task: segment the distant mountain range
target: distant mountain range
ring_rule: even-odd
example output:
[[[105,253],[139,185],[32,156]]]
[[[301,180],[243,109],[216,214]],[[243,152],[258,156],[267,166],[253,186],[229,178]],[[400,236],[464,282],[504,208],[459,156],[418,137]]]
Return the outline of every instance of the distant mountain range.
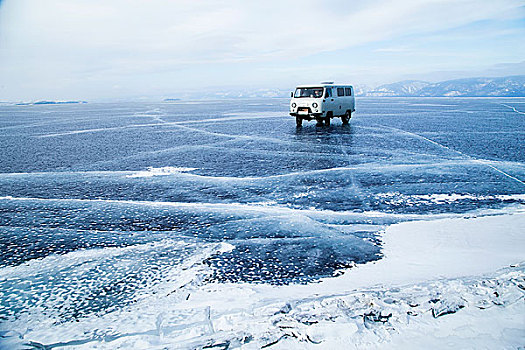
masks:
[[[491,78],[480,77],[450,80],[434,83],[417,80],[409,80],[383,85],[373,88],[360,84],[354,84],[355,92],[357,96],[381,96],[404,97],[517,97],[525,97],[525,75]],[[190,93],[179,96],[182,99],[211,99],[284,98],[289,97],[293,87],[289,89],[252,89],[248,88],[235,90],[236,89],[215,91],[202,91],[198,93]]]
[[[411,80],[382,85],[374,89],[362,91],[360,95],[365,96],[407,96],[430,97],[448,96],[449,97],[481,97],[485,96],[490,97],[525,97],[525,75],[494,78],[470,78],[451,80],[435,83],[431,83],[423,81]]]
[[[480,77],[450,80],[434,83],[417,80],[407,80],[383,85],[373,88],[358,83],[354,83],[355,92],[357,96],[416,97],[525,97],[525,75],[510,76],[490,78]],[[267,88],[221,89],[207,89],[176,94],[167,97],[162,100],[167,103],[190,99],[197,100],[248,99],[271,98],[289,98],[293,87],[287,89],[277,88]],[[86,101],[43,101],[14,103],[21,105],[66,104],[86,103]],[[0,104],[13,104],[14,102],[0,102]]]

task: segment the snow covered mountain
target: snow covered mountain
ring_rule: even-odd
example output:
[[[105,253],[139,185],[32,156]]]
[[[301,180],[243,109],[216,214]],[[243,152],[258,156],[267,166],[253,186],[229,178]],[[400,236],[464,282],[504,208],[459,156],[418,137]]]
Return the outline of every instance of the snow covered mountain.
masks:
[[[451,80],[435,83],[431,83],[422,81],[410,80],[382,85],[372,90],[365,92],[363,96],[420,96],[427,97],[450,96],[479,97],[483,96],[502,97],[521,97],[525,96],[525,76],[512,76],[493,78],[484,78],[482,77]]]
[[[365,93],[365,95],[370,96],[412,96],[417,93],[423,88],[431,84],[428,82],[416,80],[407,80],[394,83],[382,85],[376,88]]]
[[[416,94],[419,96],[490,96],[513,97],[518,97],[525,96],[525,76],[512,76],[497,78],[470,78],[446,81],[425,86]]]
[[[407,80],[383,85],[373,88],[355,81],[354,88],[357,96],[426,97],[455,96],[462,97],[525,97],[525,75],[489,78],[480,77],[451,80],[434,83],[418,80]],[[186,92],[182,94],[175,94],[177,99],[211,99],[215,100],[232,99],[269,98],[289,98],[293,87],[286,88],[236,88],[202,91],[202,90]],[[163,100],[169,102],[175,100],[174,98],[167,98]]]

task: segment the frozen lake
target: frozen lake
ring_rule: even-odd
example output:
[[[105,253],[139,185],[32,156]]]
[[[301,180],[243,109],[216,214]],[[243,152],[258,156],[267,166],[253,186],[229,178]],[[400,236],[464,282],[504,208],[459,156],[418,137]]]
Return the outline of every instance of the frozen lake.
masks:
[[[17,106],[0,106],[0,320],[6,325],[24,322],[61,323],[111,313],[137,301],[155,297],[165,281],[198,284],[213,282],[243,282],[281,284],[314,282],[320,278],[337,275],[342,269],[382,258],[378,233],[393,223],[453,216],[475,211],[482,214],[525,203],[525,99],[393,98],[360,98],[349,127],[336,120],[328,127],[316,127],[313,121],[296,130],[294,119],[287,114],[288,100],[280,99],[188,102]]]

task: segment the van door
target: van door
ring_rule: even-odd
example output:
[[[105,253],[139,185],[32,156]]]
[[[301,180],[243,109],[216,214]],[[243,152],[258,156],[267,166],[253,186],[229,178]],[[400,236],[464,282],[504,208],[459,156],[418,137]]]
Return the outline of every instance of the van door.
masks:
[[[346,111],[345,107],[347,103],[347,99],[345,97],[345,91],[344,87],[337,87],[336,89],[335,87],[334,95],[338,96],[337,97],[335,103],[334,110],[335,108],[334,115],[344,115]]]
[[[352,108],[354,112],[355,110],[355,93],[353,87],[351,87],[351,92],[352,98],[351,97]]]
[[[345,100],[347,101],[346,103],[345,110],[349,110],[353,112],[355,109],[354,103],[354,99],[353,94],[354,96],[353,87],[351,86],[347,86],[349,87],[345,87]]]
[[[331,87],[325,87],[325,93],[324,97],[323,110],[325,113],[330,112],[334,114],[334,107],[335,103],[333,95],[333,92]]]

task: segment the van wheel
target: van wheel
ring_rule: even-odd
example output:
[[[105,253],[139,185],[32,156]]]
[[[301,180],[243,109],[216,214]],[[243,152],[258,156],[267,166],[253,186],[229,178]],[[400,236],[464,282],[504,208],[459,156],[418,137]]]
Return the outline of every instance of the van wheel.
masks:
[[[330,126],[331,119],[328,115],[326,118],[325,116],[325,124],[326,126]]]
[[[342,123],[344,125],[348,125],[349,121],[351,118],[351,112],[349,111],[347,111],[344,116],[341,117]]]
[[[298,128],[302,127],[302,118],[300,117],[296,117],[296,127],[300,127]]]

